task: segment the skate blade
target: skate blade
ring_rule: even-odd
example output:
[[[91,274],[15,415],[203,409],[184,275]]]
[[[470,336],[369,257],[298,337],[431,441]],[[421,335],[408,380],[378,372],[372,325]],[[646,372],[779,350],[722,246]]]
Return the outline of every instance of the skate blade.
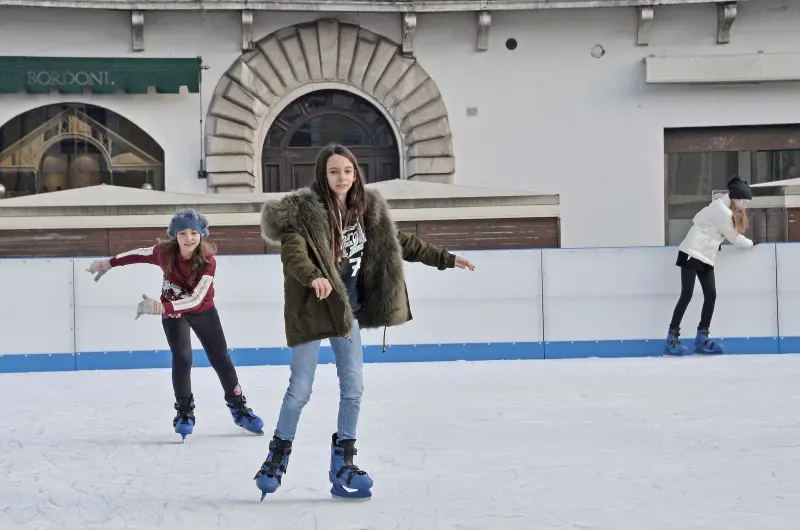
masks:
[[[330,492],[333,499],[338,500],[354,502],[361,502],[370,500],[372,496],[371,490],[355,490],[351,491],[344,488],[344,487],[335,485],[331,488]]]
[[[335,494],[331,494],[332,499],[343,502],[365,502],[371,500],[371,495],[363,497],[345,497],[339,496]]]
[[[250,433],[260,436],[264,436],[265,434],[263,430],[264,429],[259,430],[255,430],[247,427],[239,423],[235,422],[234,421],[235,424],[244,430]]]
[[[243,428],[245,431],[256,436],[263,436],[266,434],[262,431],[251,431],[247,429]]]

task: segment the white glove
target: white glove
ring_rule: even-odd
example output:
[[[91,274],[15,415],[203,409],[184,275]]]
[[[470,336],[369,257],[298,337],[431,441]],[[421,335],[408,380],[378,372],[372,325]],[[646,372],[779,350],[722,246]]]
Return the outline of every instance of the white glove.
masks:
[[[135,319],[138,319],[142,314],[155,315],[162,315],[165,311],[163,304],[158,300],[147,297],[147,295],[143,295],[143,300],[138,303],[137,310],[137,314]]]
[[[110,259],[101,259],[93,261],[89,267],[85,270],[92,274],[96,274],[94,281],[96,282],[107,272],[112,268],[110,263]]]

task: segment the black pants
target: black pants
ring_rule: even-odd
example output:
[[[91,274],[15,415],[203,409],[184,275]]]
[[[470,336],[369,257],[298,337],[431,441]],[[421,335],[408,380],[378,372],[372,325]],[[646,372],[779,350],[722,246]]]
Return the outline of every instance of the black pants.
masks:
[[[235,396],[234,389],[239,385],[235,368],[229,354],[226,340],[216,307],[212,307],[200,313],[184,314],[179,318],[162,318],[162,323],[172,354],[172,376],[174,392],[177,399],[187,398],[192,395],[190,374],[192,366],[192,354],[190,330],[195,333],[206,353],[210,363],[216,372],[223,388],[225,399],[232,400]]]
[[[678,329],[692,297],[695,283],[695,278],[698,278],[704,295],[704,300],[701,312],[701,318],[698,328],[708,329],[714,312],[716,297],[716,291],[714,269],[709,267],[699,267],[688,264],[681,267],[681,293],[674,310],[670,325],[670,329]]]

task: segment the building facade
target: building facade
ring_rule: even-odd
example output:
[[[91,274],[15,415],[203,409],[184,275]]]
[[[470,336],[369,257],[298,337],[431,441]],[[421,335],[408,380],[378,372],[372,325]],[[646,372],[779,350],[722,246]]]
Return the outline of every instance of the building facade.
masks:
[[[335,140],[353,147],[370,182],[400,179],[541,192],[560,196],[560,246],[573,247],[677,244],[693,216],[734,173],[759,183],[792,178],[800,165],[800,31],[800,1],[624,0],[492,0],[374,1],[198,2],[0,0],[0,180],[11,197],[103,183],[173,192],[230,194],[283,192],[310,182],[315,153],[322,144]]]

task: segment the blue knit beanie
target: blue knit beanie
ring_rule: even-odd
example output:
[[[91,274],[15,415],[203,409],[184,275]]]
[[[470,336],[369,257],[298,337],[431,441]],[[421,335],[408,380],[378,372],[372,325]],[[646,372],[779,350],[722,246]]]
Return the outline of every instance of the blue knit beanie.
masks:
[[[191,229],[200,233],[201,237],[208,237],[209,233],[208,228],[208,220],[201,214],[193,209],[184,209],[179,211],[175,214],[170,222],[168,229],[168,235],[172,237],[177,237],[177,233],[183,230]]]

